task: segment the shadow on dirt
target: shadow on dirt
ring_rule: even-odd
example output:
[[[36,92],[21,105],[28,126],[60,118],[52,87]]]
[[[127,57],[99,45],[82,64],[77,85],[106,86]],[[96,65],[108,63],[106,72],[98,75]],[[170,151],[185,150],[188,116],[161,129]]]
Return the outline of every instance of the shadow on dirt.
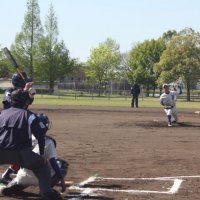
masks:
[[[86,187],[93,188],[97,188],[112,189],[121,189],[122,187],[122,185],[116,184],[109,185],[95,184],[87,184],[85,185],[84,185],[83,189],[84,187],[88,188]]]
[[[84,200],[88,199],[97,200],[114,200],[114,198],[111,198],[103,196],[81,196],[81,194],[77,192],[78,193],[74,192],[73,193],[71,192],[63,198],[65,199],[63,200]]]
[[[178,125],[182,127],[186,127],[199,128],[200,127],[200,123],[199,125],[197,124],[187,123],[179,122]]]
[[[81,195],[81,193],[70,192],[65,196],[64,195],[63,200],[81,200],[85,199],[102,200],[113,200],[115,199],[103,196],[85,196]],[[8,195],[4,197],[10,197],[12,199],[29,200],[42,200],[39,195],[38,195],[34,193],[21,191],[16,194]]]
[[[164,127],[168,128],[167,123],[165,122],[157,121],[154,121],[150,122],[139,122],[134,125],[145,128],[151,128],[160,127]],[[180,122],[176,123],[173,123],[173,127],[177,127],[178,129],[178,127],[193,128],[199,128],[200,126],[200,124],[196,124],[188,122]]]
[[[40,196],[37,194],[30,192],[21,191],[16,194],[8,195],[4,196],[6,197],[10,197],[14,199],[27,200],[41,200]]]

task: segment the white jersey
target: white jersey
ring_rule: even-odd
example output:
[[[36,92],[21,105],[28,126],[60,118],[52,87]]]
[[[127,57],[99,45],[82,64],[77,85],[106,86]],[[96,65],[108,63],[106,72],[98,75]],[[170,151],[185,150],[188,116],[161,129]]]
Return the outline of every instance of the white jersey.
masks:
[[[45,144],[44,155],[48,162],[51,158],[55,158],[57,157],[56,150],[54,143],[52,140],[52,139],[45,137]],[[38,154],[40,153],[39,149],[39,145],[37,144],[32,151]],[[51,172],[51,176],[53,176],[55,172],[54,171],[51,166],[50,163],[48,163],[50,167]]]
[[[163,93],[160,97],[160,101],[161,105],[166,106],[175,106],[176,104],[176,100],[179,93],[176,91],[171,91],[167,94],[168,93]]]
[[[18,184],[29,185],[38,185],[38,180],[32,171],[28,169],[22,168],[20,168],[15,179],[15,180]],[[57,157],[56,150],[54,143],[52,140],[52,139],[45,137],[45,146],[44,153],[45,157],[49,162],[49,159],[54,158],[52,157],[56,158]],[[33,150],[35,153],[39,154],[39,146],[37,143]],[[51,178],[55,173],[55,172],[51,166],[50,163],[48,162],[51,173]]]

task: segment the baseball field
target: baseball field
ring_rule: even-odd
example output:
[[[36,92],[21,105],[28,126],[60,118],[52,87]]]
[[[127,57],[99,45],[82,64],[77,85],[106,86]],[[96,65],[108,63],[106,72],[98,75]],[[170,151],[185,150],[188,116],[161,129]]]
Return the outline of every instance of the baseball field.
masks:
[[[128,106],[97,106],[63,105],[57,106],[53,105],[41,105],[37,102],[29,108],[33,111],[45,113],[52,120],[52,125],[49,134],[55,138],[57,142],[57,152],[59,157],[68,161],[70,166],[66,180],[69,185],[67,192],[63,195],[64,199],[96,199],[109,200],[113,199],[120,200],[182,200],[195,200],[199,199],[200,191],[200,115],[195,113],[200,102],[195,103],[190,109],[182,107],[178,108],[179,119],[180,123],[171,127],[167,127],[166,118],[162,107],[153,108],[141,107],[137,109],[133,109]],[[8,197],[0,197],[3,199],[22,199],[31,200],[38,199],[37,193],[39,188],[29,187],[25,192],[18,196]],[[5,169],[5,166],[1,166],[0,170]]]

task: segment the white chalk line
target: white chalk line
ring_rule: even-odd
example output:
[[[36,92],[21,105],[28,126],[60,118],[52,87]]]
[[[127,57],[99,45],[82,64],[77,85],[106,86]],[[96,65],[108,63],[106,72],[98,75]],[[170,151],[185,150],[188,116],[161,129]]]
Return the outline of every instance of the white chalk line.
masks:
[[[197,175],[193,176],[183,176],[165,177],[145,178],[115,178],[92,176],[77,185],[76,185],[69,187],[69,190],[77,190],[81,191],[80,197],[81,196],[87,196],[94,195],[96,196],[99,195],[94,193],[99,191],[110,192],[120,192],[134,194],[146,194],[144,193],[151,194],[173,194],[177,193],[180,188],[182,183],[184,180],[182,179],[195,178],[200,178],[200,175]],[[144,180],[148,180],[167,181],[173,181],[173,184],[171,188],[168,188],[170,189],[166,191],[148,190],[136,190],[132,189],[126,190],[115,189],[97,188],[82,188],[86,185],[93,182],[97,181],[101,181],[102,180],[116,180],[127,181]]]
[[[92,176],[90,177],[84,181],[78,184],[80,187],[81,187],[91,182],[94,182],[97,178],[97,176]]]
[[[173,194],[177,193],[180,187],[182,182],[184,181],[180,179],[175,179],[174,182],[173,186],[171,188],[168,192],[170,193],[168,194]]]
[[[166,180],[173,179],[171,180],[178,179],[182,179],[187,178],[185,179],[190,178],[188,179],[193,178],[200,178],[200,175],[196,175],[192,176],[180,176],[166,177],[162,177],[146,178],[138,178],[140,177],[136,178],[111,178],[107,177],[109,178],[103,177],[96,177],[96,180],[99,180],[97,179],[102,180],[123,180],[121,181],[125,180],[127,181],[142,180]]]
[[[78,186],[73,186],[70,188],[69,189],[79,190],[83,191],[81,193],[81,196],[83,196],[91,194],[97,191],[111,192],[115,192],[132,193],[144,193],[161,194],[173,194],[177,193],[180,187],[183,180],[179,179],[174,179],[176,180],[171,179],[175,182],[174,183],[171,188],[167,191],[162,191],[146,190],[136,190],[132,189],[126,190],[113,189],[97,188],[82,188]],[[163,179],[166,180],[170,180],[168,179]],[[87,184],[89,183],[88,181]],[[83,184],[82,187],[84,186]],[[154,178],[153,180],[155,180]],[[90,182],[92,182],[91,180]]]

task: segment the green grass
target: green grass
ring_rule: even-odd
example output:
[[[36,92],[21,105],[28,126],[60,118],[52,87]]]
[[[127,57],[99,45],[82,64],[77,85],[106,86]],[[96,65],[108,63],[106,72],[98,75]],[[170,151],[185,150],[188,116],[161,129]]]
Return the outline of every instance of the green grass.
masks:
[[[34,104],[43,105],[63,105],[82,106],[117,106],[130,107],[131,103],[131,98],[109,98],[111,99],[105,98],[96,98],[80,97],[74,98],[76,97],[62,97],[46,95],[44,96],[37,95],[35,99]],[[146,98],[139,98],[139,105],[140,107],[151,108],[157,108],[162,107],[159,102],[159,98],[153,98],[150,97]],[[177,107],[180,108],[193,108],[200,109],[200,102],[187,102],[182,100],[178,100],[177,103]]]
[[[35,99],[34,103],[40,105],[63,105],[82,106],[128,106],[130,105],[130,101],[128,98],[127,100],[124,98],[114,98],[110,99],[106,98],[92,98],[94,99],[87,97],[76,97],[78,98],[72,97],[66,97],[48,96],[43,96],[43,98],[38,97],[36,98]]]
[[[91,97],[76,97],[78,98],[72,97],[68,97],[62,96],[62,97],[51,95],[41,95],[37,94],[35,97],[34,104],[37,105],[44,105],[48,106],[54,105],[63,106],[67,105],[76,106],[115,106],[130,107],[131,103],[131,98],[109,98],[111,99],[101,97],[97,98],[96,97],[92,99]],[[155,98],[147,97],[145,98],[139,98],[139,107],[150,108],[160,108],[162,107],[159,102],[159,98]],[[177,103],[177,108],[192,108],[200,110],[200,102],[187,102],[183,100],[178,100]],[[1,100],[3,96],[4,95],[0,95]]]

